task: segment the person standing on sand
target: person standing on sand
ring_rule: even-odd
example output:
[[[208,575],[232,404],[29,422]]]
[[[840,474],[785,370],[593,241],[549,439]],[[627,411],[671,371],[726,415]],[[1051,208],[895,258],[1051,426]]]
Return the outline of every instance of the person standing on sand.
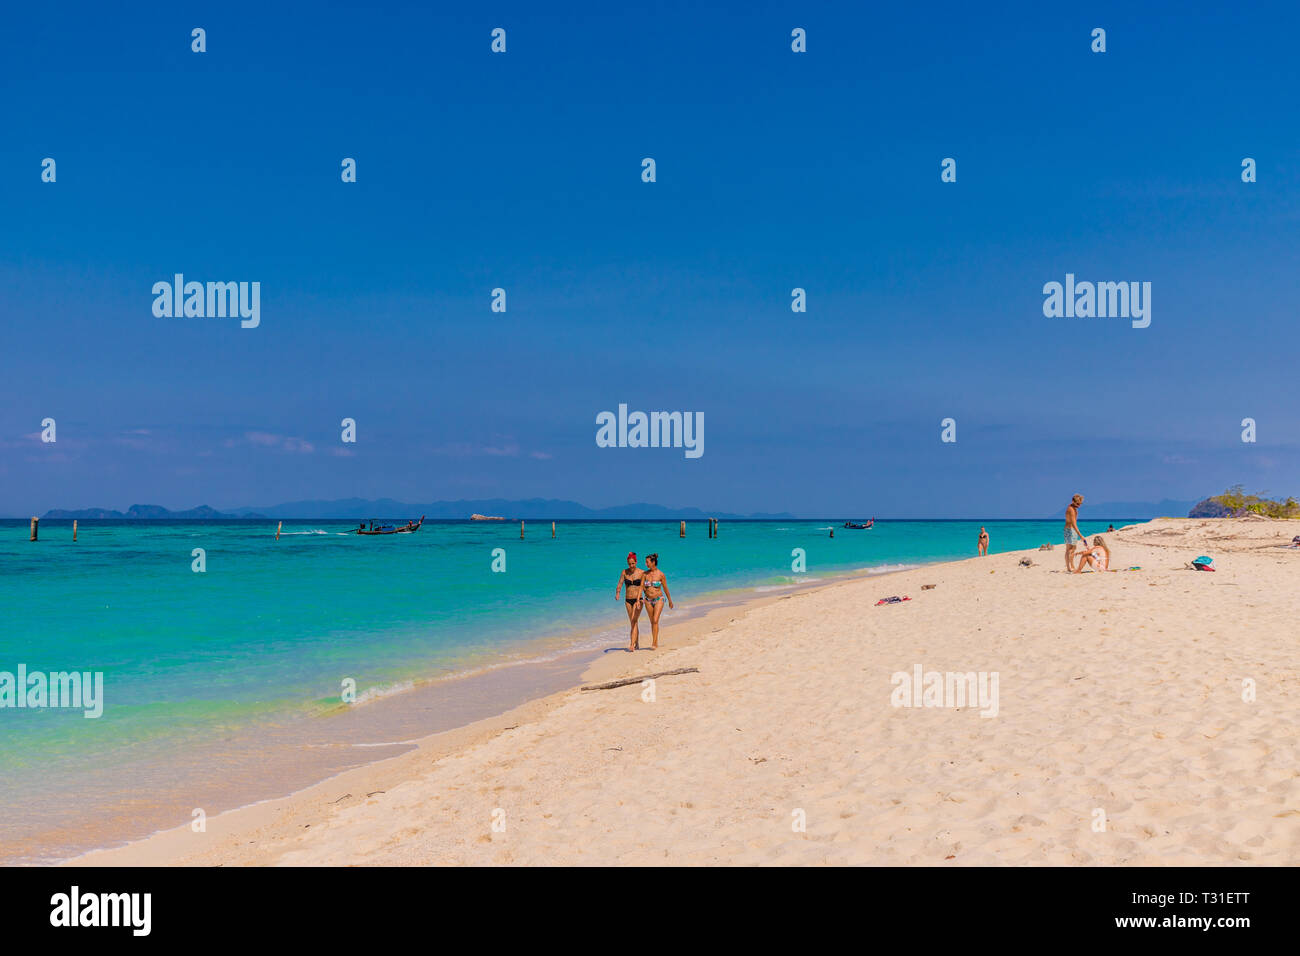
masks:
[[[637,554],[631,551],[627,556],[627,567],[621,572],[616,590],[616,601],[620,596],[620,592],[626,587],[625,607],[630,623],[629,652],[633,652],[639,648],[639,631],[638,620],[643,606],[642,589],[644,574],[637,565]]]
[[[643,600],[647,604],[651,620],[653,643],[652,650],[658,650],[659,628],[660,618],[663,612],[665,598],[670,609],[674,606],[666,582],[666,576],[658,568],[658,553],[647,555],[647,570],[643,582]]]
[[[984,526],[981,526],[980,533],[978,539],[978,555],[982,557],[987,556],[990,537]]]
[[[1084,500],[1083,495],[1075,494],[1067,507],[1065,515],[1065,562],[1067,572],[1073,572],[1073,557],[1076,545],[1084,540],[1077,524],[1077,517],[1078,509]]]

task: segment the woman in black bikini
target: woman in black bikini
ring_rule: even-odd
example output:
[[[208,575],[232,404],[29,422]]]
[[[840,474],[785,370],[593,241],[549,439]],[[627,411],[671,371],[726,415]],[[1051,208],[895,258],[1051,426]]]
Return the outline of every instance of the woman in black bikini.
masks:
[[[633,652],[639,648],[639,635],[638,620],[643,606],[642,595],[643,572],[637,565],[637,556],[635,552],[630,552],[627,557],[627,568],[621,573],[616,590],[616,601],[626,586],[625,608],[630,622],[630,637],[629,652]]]
[[[664,600],[670,609],[674,606],[666,584],[666,576],[658,568],[658,554],[648,554],[647,559],[647,570],[643,578],[642,601],[649,606],[648,612],[651,619],[653,642],[652,650],[658,650],[659,622],[664,609]]]

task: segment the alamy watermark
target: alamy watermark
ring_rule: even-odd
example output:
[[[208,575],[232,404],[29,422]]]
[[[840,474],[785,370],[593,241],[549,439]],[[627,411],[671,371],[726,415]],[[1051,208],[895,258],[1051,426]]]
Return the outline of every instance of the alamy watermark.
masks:
[[[35,709],[61,708],[82,709],[87,720],[103,716],[103,672],[54,672],[28,671],[26,664],[19,664],[16,672],[0,671],[0,708]]]
[[[1043,315],[1050,318],[1065,317],[1129,318],[1133,328],[1147,328],[1151,321],[1151,282],[1076,282],[1074,273],[1067,273],[1064,284],[1054,281],[1047,282],[1042,289],[1044,296]]]
[[[148,936],[151,931],[151,892],[105,893],[82,892],[79,886],[72,885],[68,893],[57,893],[50,897],[51,912],[49,919],[50,925],[57,928],[96,927],[112,927],[129,928],[136,937]]]
[[[704,416],[702,412],[628,412],[626,404],[619,403],[617,415],[609,411],[601,411],[596,417],[596,423],[599,427],[596,436],[596,446],[603,448],[683,448],[686,459],[700,458],[704,452]]]
[[[895,672],[890,679],[894,686],[890,700],[892,707],[926,707],[949,708],[980,707],[980,717],[997,717],[1000,672],[924,672],[921,664],[915,664],[912,672]]]
[[[257,328],[260,323],[260,281],[210,282],[185,281],[183,274],[175,274],[172,282],[160,281],[153,284],[152,293],[155,297],[152,314],[156,317],[183,317],[212,318],[241,317],[241,328]]]

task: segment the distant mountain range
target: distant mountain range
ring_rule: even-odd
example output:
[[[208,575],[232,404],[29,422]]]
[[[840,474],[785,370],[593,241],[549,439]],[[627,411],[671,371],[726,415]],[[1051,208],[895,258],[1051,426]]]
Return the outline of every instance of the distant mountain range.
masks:
[[[136,504],[131,506],[124,512],[109,509],[95,508],[74,510],[54,509],[46,512],[41,518],[46,519],[78,519],[82,520],[105,519],[127,520],[200,519],[226,519],[238,517],[265,518],[265,515],[256,514],[238,515],[222,513],[205,505],[185,510],[173,511],[161,506]]]
[[[468,519],[471,514],[499,515],[511,520],[598,519],[699,519],[703,518],[792,520],[796,517],[788,512],[740,514],[716,511],[708,512],[695,508],[673,508],[644,502],[596,509],[569,500],[537,498],[514,500],[497,498],[409,503],[387,498],[377,500],[350,498],[330,500],[303,500],[256,508],[239,508],[225,513],[204,505],[176,512],[158,505],[133,505],[125,512],[99,508],[73,510],[53,509],[41,517],[49,519],[186,520],[219,519],[352,519],[359,520],[427,517],[431,519]],[[1081,516],[1086,522],[1093,514],[1101,518],[1144,518],[1185,515],[1205,503],[1165,499],[1158,502],[1111,502],[1095,504],[1085,501]],[[1064,518],[1064,506],[1051,517]]]
[[[790,513],[758,513],[746,515],[723,512],[706,512],[696,508],[673,508],[647,503],[640,503],[593,509],[572,501],[536,498],[523,500],[491,499],[406,503],[387,498],[375,500],[352,498],[333,500],[305,500],[258,508],[240,508],[226,513],[205,506],[175,512],[157,505],[133,505],[126,512],[97,508],[74,510],[55,509],[47,512],[43,519],[121,519],[160,520],[256,518],[265,519],[297,519],[330,518],[363,520],[417,517],[423,514],[431,519],[468,519],[471,514],[498,515],[515,520],[593,519],[716,518],[791,519]]]
[[[420,503],[406,503],[387,498],[375,500],[351,499],[295,501],[267,507],[236,509],[236,516],[243,517],[259,513],[276,518],[304,518],[327,517],[360,519],[426,516],[431,519],[468,519],[471,514],[497,515],[512,519],[624,519],[647,518],[759,518],[788,519],[792,517],[789,513],[770,514],[760,513],[745,515],[714,511],[708,512],[695,508],[672,508],[650,503],[638,503],[594,509],[569,500],[535,498],[519,500],[501,499],[469,499]]]

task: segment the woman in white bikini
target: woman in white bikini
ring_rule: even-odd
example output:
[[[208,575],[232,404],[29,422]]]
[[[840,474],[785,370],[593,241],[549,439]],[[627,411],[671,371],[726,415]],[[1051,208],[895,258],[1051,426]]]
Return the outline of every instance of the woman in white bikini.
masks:
[[[653,642],[652,649],[657,651],[659,634],[659,622],[664,609],[664,600],[670,609],[674,606],[666,582],[666,576],[658,568],[658,553],[646,555],[647,569],[644,576],[642,595],[650,616],[651,621]]]
[[[1108,570],[1110,555],[1109,549],[1102,537],[1099,535],[1094,537],[1091,550],[1085,550],[1080,553],[1078,564],[1074,569],[1074,573],[1081,573],[1085,565],[1095,571],[1103,572]]]

